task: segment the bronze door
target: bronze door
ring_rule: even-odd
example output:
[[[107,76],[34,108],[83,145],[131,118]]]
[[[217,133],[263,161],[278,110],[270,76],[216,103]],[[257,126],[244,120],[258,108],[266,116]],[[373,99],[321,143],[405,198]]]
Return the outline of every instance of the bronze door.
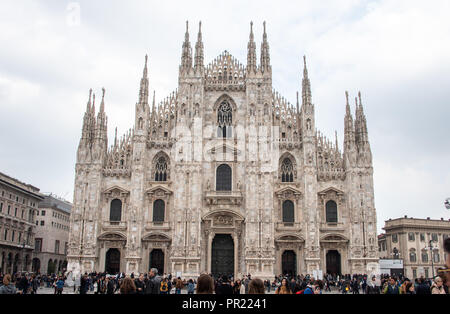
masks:
[[[338,251],[334,250],[330,250],[326,255],[326,270],[327,274],[337,275],[341,275],[341,257]]]
[[[106,256],[106,260],[105,271],[109,274],[118,274],[120,271],[120,252],[118,249],[112,248],[107,251]]]
[[[215,278],[224,275],[234,275],[234,243],[231,235],[227,234],[217,234],[214,238],[212,245],[211,271],[211,272]]]
[[[286,251],[284,251],[282,255],[282,276],[287,275],[291,277],[297,276],[296,275],[296,255],[294,251],[290,250]]]
[[[160,249],[153,249],[150,254],[150,267],[148,268],[155,268],[158,270],[158,274],[162,275],[163,273],[164,275],[164,254],[162,250]]]

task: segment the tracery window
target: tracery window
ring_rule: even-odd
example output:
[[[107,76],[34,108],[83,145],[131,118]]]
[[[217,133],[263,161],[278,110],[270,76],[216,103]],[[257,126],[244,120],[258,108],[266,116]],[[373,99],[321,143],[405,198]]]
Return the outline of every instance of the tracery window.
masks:
[[[294,204],[292,201],[288,200],[287,200],[283,202],[282,210],[283,222],[284,223],[293,223],[294,221]]]
[[[416,262],[416,254],[414,250],[410,251],[410,262]]]
[[[232,135],[232,108],[230,104],[226,101],[223,101],[219,107],[218,110],[218,121],[217,119],[218,127],[218,137],[222,137],[224,138],[231,137]]]
[[[281,168],[281,176],[282,182],[293,182],[293,166],[292,162],[289,158],[285,158],[282,163]]]
[[[428,262],[428,253],[424,251],[423,253],[422,251],[422,262],[424,262],[424,263]]]
[[[329,223],[337,223],[338,218],[337,211],[337,205],[335,201],[331,200],[326,203],[326,222]]]
[[[158,159],[155,166],[155,181],[167,181],[167,174],[168,170],[167,161],[165,157],[162,156],[158,158]]]

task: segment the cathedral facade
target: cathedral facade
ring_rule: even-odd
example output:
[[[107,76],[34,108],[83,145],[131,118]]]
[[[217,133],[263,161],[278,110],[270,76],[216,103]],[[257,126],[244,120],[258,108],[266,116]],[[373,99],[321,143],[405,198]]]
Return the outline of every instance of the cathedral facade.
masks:
[[[193,54],[187,24],[179,71],[178,88],[158,104],[149,98],[149,81],[146,55],[138,100],[135,106],[135,126],[119,139],[116,135],[112,144],[108,145],[104,90],[98,114],[95,110],[95,95],[90,91],[77,153],[73,208],[71,218],[67,270],[76,272],[95,271],[138,273],[157,267],[160,273],[170,273],[193,278],[201,273],[247,275],[269,278],[279,274],[312,274],[316,271],[339,274],[372,272],[377,266],[378,252],[374,199],[372,158],[361,95],[355,98],[356,116],[351,113],[348,92],[344,122],[345,135],[343,149],[339,149],[338,140],[330,141],[316,130],[314,107],[305,58],[300,101],[298,92],[296,105],[292,105],[273,88],[268,40],[265,24],[258,63],[252,24],[247,49],[247,65],[241,64],[226,50],[205,67],[201,23]]]

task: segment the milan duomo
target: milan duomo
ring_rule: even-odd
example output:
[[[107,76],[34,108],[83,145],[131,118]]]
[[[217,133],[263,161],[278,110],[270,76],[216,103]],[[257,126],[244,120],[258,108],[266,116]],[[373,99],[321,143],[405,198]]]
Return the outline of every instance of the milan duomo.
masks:
[[[225,274],[237,276],[247,274],[269,279],[278,274],[312,274],[316,271],[337,274],[369,273],[377,268],[378,253],[374,199],[372,158],[365,116],[360,96],[355,98],[355,117],[351,112],[347,92],[346,111],[343,121],[345,131],[343,149],[339,148],[337,138],[331,142],[315,128],[315,106],[312,101],[311,86],[305,58],[300,98],[294,106],[273,89],[268,39],[265,24],[258,63],[252,23],[247,48],[247,66],[242,65],[226,50],[205,67],[201,23],[193,55],[187,24],[179,69],[178,88],[158,104],[149,99],[148,61],[146,56],[135,113],[135,126],[122,136],[108,145],[104,88],[99,111],[95,112],[95,96],[90,91],[77,153],[73,211],[71,217],[68,259],[68,272],[142,273],[156,266],[160,274],[170,273],[193,278],[205,272],[215,275]]]

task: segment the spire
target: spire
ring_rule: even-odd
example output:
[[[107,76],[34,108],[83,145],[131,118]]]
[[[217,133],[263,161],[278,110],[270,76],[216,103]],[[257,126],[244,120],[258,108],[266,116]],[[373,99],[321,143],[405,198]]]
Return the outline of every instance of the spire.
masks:
[[[100,108],[99,114],[102,113],[104,113],[104,105],[105,107],[104,100],[105,93],[105,89],[103,86],[102,91],[102,98]]]
[[[91,109],[91,101],[92,93],[92,89],[90,89],[89,92],[89,98],[87,103],[86,112],[86,113],[90,113]]]
[[[267,40],[266,27],[266,23],[264,20],[263,27],[264,28],[263,35],[263,40],[261,44],[261,50],[260,63],[261,69],[264,73],[265,72],[270,70],[270,62],[269,45]]]
[[[346,114],[344,120],[344,147],[345,151],[347,151],[351,150],[355,142],[355,134],[354,130],[353,119],[350,108],[349,101],[349,96],[348,91],[345,92],[346,98]]]
[[[306,62],[306,56],[303,56],[304,66],[303,76],[302,87],[302,104],[305,105],[307,104],[312,105],[311,100],[311,86],[310,81],[308,76],[308,72]]]
[[[117,144],[117,126],[115,129],[115,134],[114,145],[116,148]]]
[[[250,23],[251,28],[250,33],[248,46],[247,65],[247,71],[248,73],[252,72],[255,73],[256,71],[256,45],[254,41],[253,26],[253,22]]]
[[[93,100],[91,110],[92,115],[95,116],[95,92],[93,95]]]
[[[143,71],[143,77],[141,78],[139,96],[139,104],[143,104],[144,105],[148,103],[148,87],[149,83],[148,78],[148,71],[147,66],[148,56],[146,53],[145,58],[145,63]]]
[[[204,48],[202,40],[201,24],[201,20],[199,23],[199,29],[197,41],[195,48],[195,69],[203,68],[204,64],[204,52],[203,50]]]
[[[186,21],[186,28],[185,39],[182,46],[182,54],[181,67],[185,69],[190,69],[192,66],[192,50],[191,45],[189,40],[188,21]]]
[[[299,93],[297,90],[296,95],[296,102],[297,114],[299,111]]]

